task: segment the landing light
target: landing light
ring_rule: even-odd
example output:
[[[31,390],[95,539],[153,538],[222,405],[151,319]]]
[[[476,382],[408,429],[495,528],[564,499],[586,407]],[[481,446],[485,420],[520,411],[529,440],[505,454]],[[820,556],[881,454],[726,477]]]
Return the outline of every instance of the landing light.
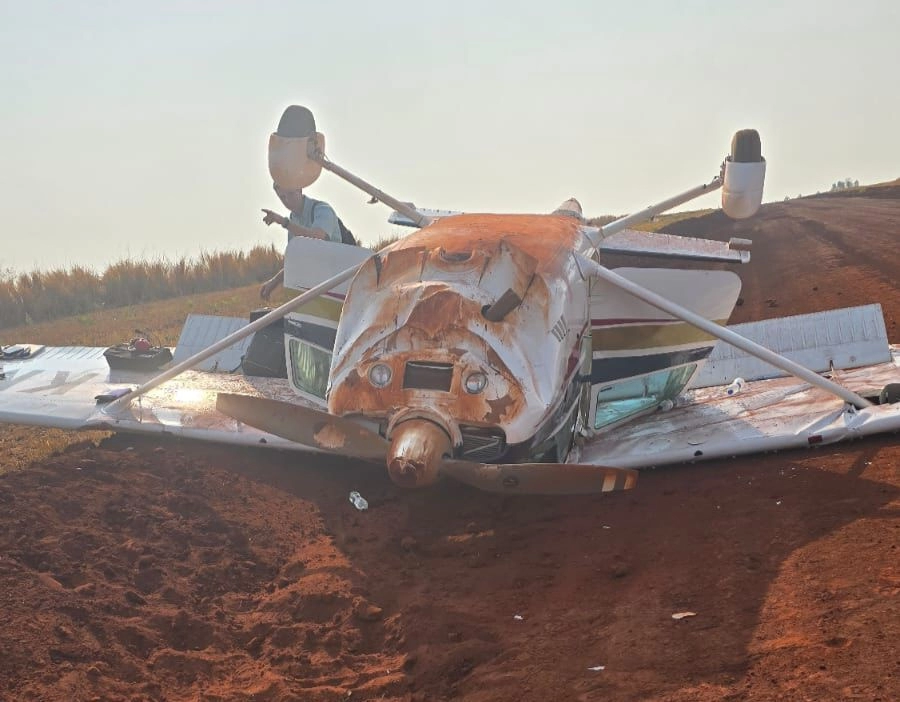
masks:
[[[392,370],[387,364],[379,363],[374,365],[369,369],[368,378],[372,385],[378,388],[382,388],[386,386],[390,383],[392,376]]]
[[[487,383],[487,375],[479,370],[468,375],[465,379],[464,386],[467,393],[472,394],[477,394],[483,391]]]

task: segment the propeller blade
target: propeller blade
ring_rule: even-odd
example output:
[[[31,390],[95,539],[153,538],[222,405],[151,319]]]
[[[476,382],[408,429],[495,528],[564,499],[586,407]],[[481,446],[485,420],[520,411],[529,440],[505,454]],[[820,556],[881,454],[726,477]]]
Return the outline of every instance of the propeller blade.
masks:
[[[333,453],[364,459],[381,461],[385,459],[388,444],[381,436],[350,420],[318,410],[273,399],[226,393],[217,393],[216,410],[248,425],[294,442]]]
[[[630,489],[636,484],[637,474],[636,470],[582,464],[536,463],[508,464],[487,464],[449,459],[442,462],[440,471],[459,481],[483,490],[493,492],[515,494],[569,495],[578,494],[591,494]]]

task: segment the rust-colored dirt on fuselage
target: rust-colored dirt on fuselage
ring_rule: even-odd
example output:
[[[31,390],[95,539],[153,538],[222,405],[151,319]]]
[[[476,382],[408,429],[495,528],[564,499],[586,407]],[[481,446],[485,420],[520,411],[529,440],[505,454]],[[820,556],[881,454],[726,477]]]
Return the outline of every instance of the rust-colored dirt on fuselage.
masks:
[[[386,418],[411,408],[427,409],[444,418],[440,422],[458,444],[460,425],[500,428],[513,445],[529,441],[562,400],[562,386],[571,370],[570,358],[588,323],[587,289],[572,253],[591,249],[579,219],[561,215],[483,215],[458,215],[439,220],[386,249],[361,267],[347,296],[335,346],[328,410],[336,414]],[[417,387],[404,381],[410,363],[453,368],[450,384],[439,389]],[[366,375],[375,363],[391,366],[392,382],[376,389]],[[483,373],[489,377],[484,391],[468,392],[464,383],[471,373]]]

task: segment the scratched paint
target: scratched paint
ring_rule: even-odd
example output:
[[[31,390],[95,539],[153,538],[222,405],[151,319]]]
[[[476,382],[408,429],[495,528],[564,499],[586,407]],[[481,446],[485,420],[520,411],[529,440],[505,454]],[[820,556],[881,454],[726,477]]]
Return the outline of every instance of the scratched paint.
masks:
[[[503,428],[510,444],[529,440],[561,402],[573,352],[589,322],[587,288],[571,252],[591,250],[578,220],[568,216],[462,215],[440,220],[398,242],[363,265],[349,289],[337,335],[328,403],[330,412],[388,418],[402,410],[421,408],[438,413],[450,430],[457,424]],[[453,369],[449,392],[404,387],[404,370],[408,362],[447,364]],[[376,362],[392,369],[392,380],[383,388],[374,387],[367,374]],[[488,381],[483,391],[470,395],[464,382],[471,373],[484,373]],[[489,308],[502,317],[492,322],[486,315]]]

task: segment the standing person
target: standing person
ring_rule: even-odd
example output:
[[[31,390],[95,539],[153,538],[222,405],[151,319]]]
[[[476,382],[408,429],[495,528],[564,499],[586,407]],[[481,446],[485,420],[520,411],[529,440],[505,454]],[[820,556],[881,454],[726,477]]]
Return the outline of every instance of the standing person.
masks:
[[[286,189],[274,181],[273,186],[276,194],[285,207],[290,211],[290,216],[286,217],[268,209],[261,209],[264,213],[263,221],[267,226],[276,223],[288,230],[288,241],[295,236],[303,236],[341,243],[356,243],[349,231],[343,226],[330,204],[306,196],[301,189]],[[301,138],[315,135],[316,131],[314,118],[308,108],[292,105],[287,108],[280,119],[276,135],[289,138]],[[260,297],[264,300],[268,300],[272,292],[283,284],[284,268],[260,287]]]

